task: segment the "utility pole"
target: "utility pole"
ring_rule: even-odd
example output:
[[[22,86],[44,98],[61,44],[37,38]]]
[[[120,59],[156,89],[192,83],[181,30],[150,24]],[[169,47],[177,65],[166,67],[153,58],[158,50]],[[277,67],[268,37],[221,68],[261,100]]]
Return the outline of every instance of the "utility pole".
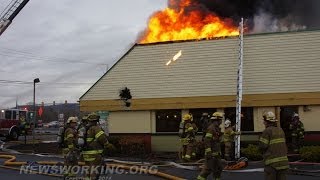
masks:
[[[236,112],[236,131],[239,132],[241,131],[241,109],[242,95],[243,73],[243,37],[244,25],[243,18],[241,18],[241,21],[239,25],[239,64],[238,69],[237,88],[237,93]],[[235,146],[235,158],[238,159],[240,158],[240,135],[236,135]]]

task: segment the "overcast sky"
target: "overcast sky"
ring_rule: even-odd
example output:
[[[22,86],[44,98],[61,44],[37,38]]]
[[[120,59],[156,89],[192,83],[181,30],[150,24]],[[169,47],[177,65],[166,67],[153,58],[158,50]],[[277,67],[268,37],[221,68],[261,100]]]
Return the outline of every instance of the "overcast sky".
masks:
[[[7,30],[0,37],[0,80],[20,81],[33,82],[33,78],[39,78],[41,82],[36,85],[36,98],[38,103],[42,102],[51,103],[55,101],[60,104],[66,100],[69,102],[75,102],[105,73],[108,66],[111,67],[134,43],[139,32],[143,31],[147,24],[147,20],[153,12],[164,8],[167,4],[167,0],[31,0],[14,20]],[[25,84],[12,83],[0,81],[0,107],[4,108],[14,106],[17,98],[19,104],[24,104],[33,101],[33,83]],[[10,0],[0,0],[0,12],[12,1]]]

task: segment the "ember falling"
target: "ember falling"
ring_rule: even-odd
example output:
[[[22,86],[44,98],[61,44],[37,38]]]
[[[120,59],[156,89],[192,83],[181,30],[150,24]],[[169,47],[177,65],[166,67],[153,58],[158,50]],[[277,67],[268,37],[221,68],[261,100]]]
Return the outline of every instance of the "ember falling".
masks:
[[[169,0],[169,7],[161,11],[155,13],[149,20],[147,29],[144,33],[140,41],[142,44],[146,43],[150,43],[168,41],[184,40],[210,38],[226,36],[236,36],[239,34],[238,27],[234,25],[231,19],[218,17],[215,13],[208,11],[204,11],[199,8],[190,8],[193,7],[198,7],[190,0],[183,0],[179,1]]]

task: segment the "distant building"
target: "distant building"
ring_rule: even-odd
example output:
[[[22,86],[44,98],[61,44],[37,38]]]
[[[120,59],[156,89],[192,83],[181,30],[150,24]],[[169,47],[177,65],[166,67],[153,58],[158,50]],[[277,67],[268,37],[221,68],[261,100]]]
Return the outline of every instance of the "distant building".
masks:
[[[143,135],[153,151],[176,151],[179,145],[177,136],[178,126],[182,116],[187,113],[192,113],[197,122],[202,112],[209,112],[220,111],[225,112],[227,117],[234,121],[236,98],[237,74],[239,42],[238,37],[231,37],[212,40],[206,40],[171,42],[150,44],[136,44],[103,76],[80,98],[80,111],[109,111],[109,125],[111,134],[120,134]],[[256,141],[259,133],[263,130],[262,115],[263,111],[274,111],[282,126],[286,130],[288,121],[294,112],[299,113],[307,131],[306,139],[310,141],[319,139],[320,125],[319,121],[320,109],[320,30],[310,31],[292,32],[246,35],[244,39],[243,110],[242,129],[243,133],[242,140],[247,141]],[[125,107],[123,101],[119,99],[119,90],[124,87],[129,88],[133,97],[130,108]],[[175,55],[181,50],[180,58],[167,66],[167,62]]]

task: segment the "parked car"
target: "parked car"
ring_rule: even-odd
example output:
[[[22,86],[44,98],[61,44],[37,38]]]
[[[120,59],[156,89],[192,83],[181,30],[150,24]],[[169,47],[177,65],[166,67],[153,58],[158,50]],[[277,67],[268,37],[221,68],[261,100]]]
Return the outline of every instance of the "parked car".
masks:
[[[59,122],[57,121],[53,121],[51,122],[50,122],[44,125],[44,127],[49,128],[58,128],[59,126]]]

